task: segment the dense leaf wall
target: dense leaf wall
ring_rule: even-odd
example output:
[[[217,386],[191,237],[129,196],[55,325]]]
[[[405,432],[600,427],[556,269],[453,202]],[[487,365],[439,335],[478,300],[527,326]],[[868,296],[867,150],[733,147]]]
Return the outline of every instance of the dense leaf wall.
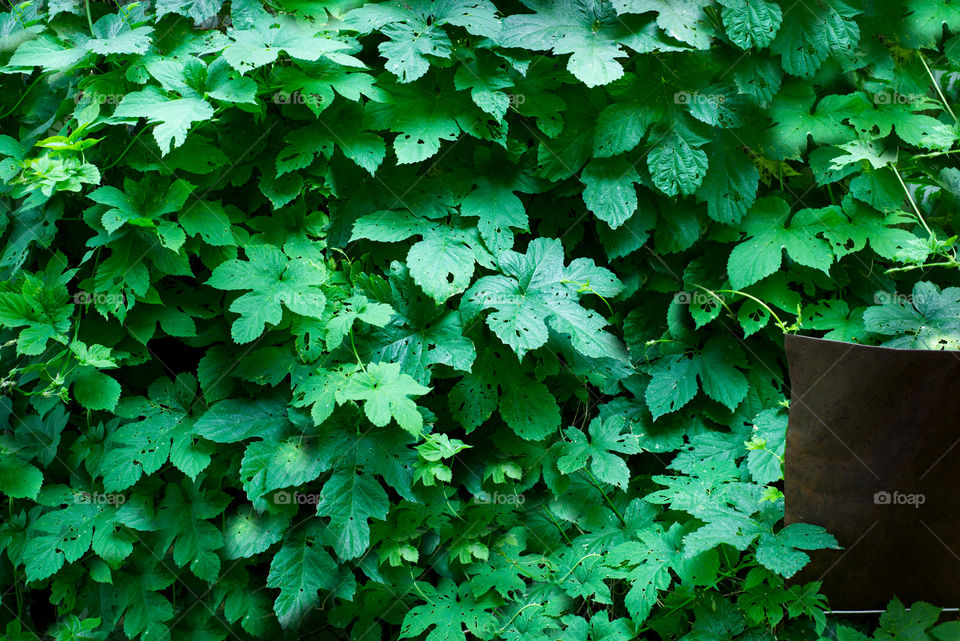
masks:
[[[364,4],[347,0],[162,0],[125,4],[49,0],[16,4],[0,15],[0,368],[0,586],[0,617],[8,638],[244,639],[273,637],[479,639],[816,639],[828,623],[818,583],[788,585],[813,550],[837,544],[816,524],[780,526],[786,395],[783,332],[924,348],[958,348],[960,309],[954,242],[960,174],[954,167],[960,14],[953,3],[729,0],[415,0]],[[878,639],[911,624],[924,635],[939,613],[892,604]]]

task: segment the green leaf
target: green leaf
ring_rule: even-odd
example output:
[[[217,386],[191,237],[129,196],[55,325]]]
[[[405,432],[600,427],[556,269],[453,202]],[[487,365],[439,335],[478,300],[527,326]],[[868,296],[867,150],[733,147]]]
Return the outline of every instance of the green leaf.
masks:
[[[4,451],[0,453],[0,492],[11,498],[26,498],[35,500],[43,482],[43,474],[38,468],[20,459],[11,453]]]
[[[118,15],[111,14],[101,17],[93,26],[93,32],[94,38],[87,43],[89,50],[95,53],[103,55],[116,54],[146,54],[151,44],[150,35],[153,31],[152,27],[144,26],[133,28]]]
[[[366,238],[386,242],[396,242],[415,234],[422,235],[422,240],[411,246],[407,254],[407,265],[411,276],[424,292],[439,303],[465,290],[471,279],[477,262],[488,267],[492,258],[483,246],[476,231],[458,228],[421,219],[407,212],[378,212],[361,218],[354,224],[352,239]]]
[[[440,227],[424,233],[422,241],[412,246],[407,255],[407,262],[411,275],[424,292],[439,302],[465,290],[471,281],[477,256],[476,246],[472,247],[468,236],[450,227]]]
[[[209,408],[197,421],[194,426],[195,433],[214,442],[223,443],[237,442],[255,436],[263,438],[276,438],[289,424],[286,414],[286,409],[282,403],[265,399],[256,400],[248,399],[232,399],[221,401]]]
[[[662,115],[662,106],[655,102],[625,102],[611,104],[601,111],[597,120],[593,141],[593,149],[595,158],[608,158],[632,150],[640,143],[647,131]]]
[[[579,305],[579,295],[584,291],[591,291],[602,296],[614,296],[623,286],[608,270],[594,266],[593,261],[576,260],[564,268],[563,251],[559,241],[539,237],[530,243],[526,255],[509,250],[501,253],[497,258],[502,274],[482,277],[465,293],[461,305],[467,319],[472,319],[482,310],[492,308],[497,310],[486,317],[487,324],[502,341],[513,349],[521,359],[529,351],[546,344],[549,334],[548,327],[561,335],[567,336],[575,350],[589,357],[606,357],[624,360],[625,355],[619,341],[602,329],[607,324],[600,315]]]
[[[605,563],[612,568],[617,568],[617,575],[629,579],[630,588],[623,602],[635,622],[644,622],[650,614],[658,598],[659,591],[668,588],[672,582],[670,570],[675,552],[669,548],[655,530],[649,530],[638,533],[642,541],[632,541],[620,544],[609,552]]]
[[[588,2],[537,0],[525,0],[524,4],[536,13],[508,15],[503,21],[503,30],[499,39],[504,46],[540,50],[550,50],[557,55],[572,54],[567,63],[568,70],[578,79],[589,87],[607,84],[623,76],[624,71],[618,59],[628,56],[617,41],[621,38],[622,24],[612,9],[605,3],[592,0]]]
[[[787,526],[775,534],[761,534],[758,542],[756,556],[761,565],[787,578],[791,577],[809,561],[809,556],[800,550],[839,549],[836,539],[821,527],[802,523],[794,523]]]
[[[240,314],[240,318],[232,323],[231,334],[237,343],[247,343],[259,337],[265,329],[267,323],[276,325],[281,321],[284,307],[297,314],[315,318],[322,318],[326,299],[320,286],[327,281],[327,271],[324,265],[306,258],[289,258],[277,248],[270,245],[258,245],[245,247],[247,260],[233,259],[225,261],[215,268],[207,284],[218,289],[229,290],[253,290],[235,299],[230,305],[230,310]]]
[[[631,163],[626,158],[594,159],[584,168],[581,179],[586,185],[583,195],[584,205],[612,228],[616,229],[632,216],[637,207],[637,196],[634,184],[640,182],[640,177]]]
[[[736,246],[730,254],[727,267],[731,285],[739,290],[774,273],[782,264],[782,255],[784,248],[792,259],[803,265],[828,273],[834,257],[829,244],[818,236],[823,227],[816,219],[809,225],[802,227],[787,226],[787,220],[790,216],[789,206],[780,198],[763,198],[756,201],[743,223],[743,228],[750,238]]]
[[[264,12],[254,21],[252,28],[234,29],[227,34],[234,42],[223,50],[223,56],[232,67],[243,74],[274,62],[281,51],[298,60],[315,61],[322,57],[327,57],[338,62],[359,66],[363,64],[345,53],[352,48],[348,42],[330,37],[328,33],[320,33],[305,23],[286,15],[272,16]]]
[[[461,215],[471,217],[478,217],[477,227],[483,240],[492,251],[498,252],[513,248],[514,236],[510,228],[520,229],[525,231],[529,229],[528,217],[522,202],[515,194],[512,185],[493,181],[485,177],[478,177],[475,189],[465,196],[461,204]]]
[[[784,414],[772,409],[763,411],[754,419],[751,441],[748,445],[749,452],[747,462],[747,466],[753,479],[756,483],[765,485],[783,479],[783,462],[786,439],[787,418]]]
[[[708,155],[700,148],[706,141],[686,130],[675,128],[668,133],[659,137],[647,156],[647,163],[654,185],[666,195],[675,196],[679,194],[688,195],[695,193],[703,181],[708,169]]]
[[[960,288],[951,287],[941,290],[931,282],[916,282],[910,299],[885,293],[877,294],[883,304],[869,307],[863,312],[863,320],[867,331],[894,337],[886,341],[883,345],[899,348],[930,349],[957,349],[960,344]]]
[[[414,435],[419,435],[423,426],[423,418],[411,396],[419,396],[428,393],[431,389],[419,384],[410,376],[401,372],[399,363],[371,363],[364,370],[355,372],[348,378],[346,384],[336,392],[337,403],[342,403],[348,400],[363,401],[364,413],[373,424],[381,427],[386,426],[393,417],[401,427]]]
[[[352,327],[357,320],[379,327],[385,326],[396,313],[390,305],[383,303],[372,302],[363,295],[354,295],[345,301],[326,326],[326,342],[329,349],[334,349],[342,343],[347,334],[352,331]]]
[[[645,400],[654,420],[668,413],[676,411],[693,399],[698,389],[697,376],[700,372],[700,366],[699,361],[683,355],[673,355],[661,358],[651,368],[652,377],[645,393]]]
[[[330,518],[329,529],[334,538],[333,547],[341,559],[347,560],[361,556],[370,546],[370,534],[369,519],[373,518],[383,520],[387,516],[389,501],[386,493],[372,475],[358,473],[354,468],[336,471],[325,483],[321,492],[322,497],[317,506],[317,515]]]
[[[726,336],[720,335],[709,338],[699,358],[699,375],[705,394],[712,399],[721,403],[732,411],[741,403],[748,393],[749,385],[746,377],[735,365],[743,366],[745,361],[744,354],[735,341]]]
[[[337,565],[331,557],[320,545],[320,536],[309,532],[286,541],[272,559],[266,584],[270,588],[279,588],[280,592],[274,604],[274,610],[282,626],[291,627],[295,625],[311,611],[318,606],[320,601],[318,591],[322,589],[332,591],[336,586]]]
[[[464,626],[473,635],[483,638],[495,631],[497,620],[494,615],[485,611],[492,607],[492,603],[477,600],[469,591],[469,585],[463,582],[458,586],[449,579],[441,579],[438,590],[432,586],[418,582],[417,586],[427,599],[427,603],[413,607],[405,614],[399,638],[410,638],[419,636],[429,629],[434,628],[426,635],[426,641],[466,641]]]
[[[289,523],[289,519],[281,515],[267,513],[259,515],[251,509],[233,515],[228,519],[224,532],[224,551],[228,559],[248,558],[265,551],[275,543],[280,540],[285,529]]]
[[[121,386],[115,379],[91,367],[84,367],[79,372],[73,384],[72,391],[78,402],[87,409],[96,410],[113,410],[117,405],[121,392]]]
[[[376,28],[389,38],[379,46],[380,53],[388,60],[385,67],[405,83],[414,81],[423,76],[431,64],[426,56],[449,58],[451,53],[451,42],[442,26],[449,24],[464,27],[469,33],[493,38],[498,34],[500,25],[496,15],[496,7],[487,0],[474,1],[454,0],[437,4],[422,1],[410,3],[387,3],[366,5],[349,13],[346,18],[346,23],[364,34]]]
[[[229,246],[235,244],[230,221],[220,203],[197,201],[182,209],[178,214],[178,221],[186,233],[191,236],[199,236],[208,244],[212,246]]]
[[[725,30],[731,41],[742,49],[761,48],[769,46],[779,30],[782,19],[782,11],[779,5],[763,0],[724,0],[721,15]]]
[[[725,136],[716,138],[707,145],[706,150],[708,163],[710,168],[696,192],[697,201],[706,202],[708,215],[712,219],[725,224],[737,224],[755,202],[759,181],[759,172],[754,164],[739,148],[737,141],[732,137]]]
[[[332,457],[329,452],[324,452],[317,447],[316,443],[304,442],[300,439],[277,442],[265,441],[256,441],[247,446],[240,467],[240,478],[249,498],[254,501],[277,489],[298,486],[313,481],[332,466]]]
[[[601,482],[613,484],[626,491],[629,481],[630,473],[625,461],[614,453],[635,454],[641,451],[638,437],[630,431],[622,434],[624,427],[629,427],[622,417],[615,416],[603,421],[599,417],[592,419],[588,428],[589,441],[581,430],[572,427],[565,429],[565,434],[570,441],[561,444],[561,455],[557,462],[557,467],[563,474],[569,474],[586,466],[589,460],[591,471]]]
[[[156,125],[153,129],[153,136],[161,150],[161,154],[169,154],[171,146],[176,147],[184,144],[188,132],[194,123],[206,121],[213,117],[214,111],[210,104],[197,97],[168,98],[157,87],[149,86],[142,91],[127,94],[118,105],[111,118],[117,121],[146,118],[147,122]]]
[[[709,3],[704,0],[613,0],[613,5],[618,13],[639,13],[651,11],[657,12],[657,23],[669,36],[699,49],[709,49],[712,38],[715,34],[712,25],[703,10]]]
[[[527,440],[542,440],[558,429],[561,423],[560,409],[554,396],[546,385],[526,378],[514,375],[505,380],[499,403],[500,414],[506,424],[520,437]]]

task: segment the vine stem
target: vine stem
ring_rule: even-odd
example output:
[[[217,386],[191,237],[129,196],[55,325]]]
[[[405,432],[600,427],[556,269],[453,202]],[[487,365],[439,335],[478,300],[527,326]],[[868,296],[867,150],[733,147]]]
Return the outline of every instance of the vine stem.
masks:
[[[545,512],[550,520],[558,530],[567,543],[572,546],[573,544],[569,538],[566,533],[560,526],[551,512],[542,505],[541,504],[541,509]]]
[[[694,286],[706,292],[718,300],[719,303],[732,314],[734,312],[726,304],[722,297],[717,294],[722,293],[726,293],[740,295],[750,299],[765,309],[774,319],[777,326],[786,332],[786,326],[776,313],[762,300],[748,293],[737,290],[717,290],[715,291],[694,283]]]
[[[122,159],[139,137],[146,129],[145,127],[138,131],[132,139],[123,150],[121,154],[112,162],[108,165],[102,168],[103,171],[110,169],[114,166]]]
[[[613,504],[606,493],[602,488],[597,480],[591,472],[586,468],[582,468],[587,475],[592,483],[599,491],[607,504],[618,518],[622,525],[626,528],[626,521],[619,511]]]
[[[521,573],[529,578],[534,579],[536,578],[529,572],[518,564],[517,561],[508,556],[498,549],[497,548],[496,552]]]
[[[20,105],[34,87],[44,77],[42,73],[30,84],[10,110],[0,116],[0,118],[4,118],[12,114]]]
[[[85,0],[85,4],[86,16],[91,34],[91,37],[93,34],[93,23],[91,15],[90,4],[90,0]]]
[[[585,560],[592,557],[601,557],[602,555],[598,553],[592,553],[585,556],[578,560],[576,564],[562,577],[557,581],[563,581]]]
[[[365,367],[362,361],[359,356],[355,346],[353,331],[351,327],[350,333],[351,345],[353,353],[362,371],[366,373]]]
[[[523,607],[515,613],[507,623],[499,630],[498,629],[498,634],[504,630],[526,609],[530,607],[541,607],[544,605],[540,603],[531,603]]]
[[[605,297],[601,295],[591,288],[589,281],[585,283],[581,283],[577,281],[565,279],[560,282],[573,284],[581,288],[579,291],[583,292],[587,291],[595,295],[601,299],[607,307],[611,317],[613,314],[612,307]]]
[[[952,149],[948,150],[944,150],[922,154],[915,154],[910,157],[914,159],[919,158],[929,158],[938,157],[951,154],[960,153],[960,149]]]
[[[931,238],[935,237],[935,236],[926,223],[917,205],[895,165],[891,165],[891,166],[907,197],[920,222]]]
[[[954,260],[946,261],[901,267],[891,268],[884,271],[885,274],[910,271],[915,269],[919,269],[931,267],[960,267],[960,263]]]
[[[954,120],[956,124],[960,124],[960,122],[949,105],[937,81],[928,65],[921,51],[919,52],[919,57],[930,79],[945,108]]]

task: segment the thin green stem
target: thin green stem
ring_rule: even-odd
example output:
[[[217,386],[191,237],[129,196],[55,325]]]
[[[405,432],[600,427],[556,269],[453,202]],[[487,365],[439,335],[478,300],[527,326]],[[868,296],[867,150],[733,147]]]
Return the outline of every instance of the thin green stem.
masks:
[[[946,261],[901,267],[892,268],[885,270],[885,274],[900,272],[904,272],[931,267],[960,267],[960,262],[951,259],[950,261]]]
[[[85,0],[85,4],[86,16],[91,34],[91,37],[93,34],[93,24],[90,7],[90,0]]]
[[[734,314],[733,310],[727,305],[725,299],[717,293],[709,289],[698,284],[694,284],[694,286],[706,292],[717,300],[720,305],[725,309],[732,315]]]
[[[533,575],[517,564],[515,560],[504,554],[501,551],[497,550],[497,553],[502,557],[507,560],[509,564],[515,568],[515,569],[529,578],[534,579]]]
[[[545,512],[550,520],[558,530],[567,543],[572,546],[573,544],[565,532],[560,526],[557,522],[555,518],[549,510],[545,507],[541,505],[541,509]]]
[[[954,120],[956,124],[960,123],[947,101],[937,81],[927,63],[922,53],[918,52],[919,57],[930,79],[938,94],[943,105]]]
[[[775,324],[785,332],[787,327],[777,314],[762,300],[748,293],[737,290],[712,290],[694,283],[694,286],[705,291],[716,298],[730,313],[734,313],[726,304],[722,297],[717,294],[724,293],[743,296],[755,302],[766,310],[771,316],[775,320]]]
[[[589,469],[583,467],[583,470],[587,475],[592,483],[601,494],[607,504],[618,518],[623,526],[626,526],[626,522],[624,518],[617,508],[613,504],[604,490],[603,490],[598,481],[590,471]]]
[[[923,158],[929,158],[938,157],[951,154],[960,153],[960,149],[952,149],[948,150],[945,150],[923,154],[915,154],[911,156],[912,159]]]
[[[498,634],[504,630],[526,609],[530,607],[542,607],[543,604],[539,603],[531,603],[523,607],[515,613],[513,617],[499,630],[498,629]]]
[[[30,92],[36,85],[44,76],[41,74],[30,84],[10,110],[0,116],[0,118],[4,118],[12,114],[20,105]]]
[[[611,316],[614,314],[611,306],[605,298],[590,287],[589,281],[586,283],[582,283],[573,280],[563,279],[561,283],[570,283],[576,285],[581,288],[580,292],[588,291],[601,299],[607,307]]]
[[[592,553],[583,557],[575,563],[573,567],[562,577],[557,581],[563,581],[585,560],[592,557],[600,557],[603,555],[596,553]]]
[[[413,581],[412,585],[423,597],[427,603],[433,604],[433,601],[421,590],[417,584],[416,578],[414,578],[411,571],[411,577]]]
[[[922,225],[932,239],[935,236],[926,223],[920,211],[900,174],[895,165],[891,165],[892,168],[906,195],[908,200]]]
[[[102,168],[102,171],[108,170],[114,166],[122,159],[139,137],[146,129],[146,126],[137,132],[133,138],[127,145],[123,150],[121,154],[112,162],[108,165]]]
[[[677,605],[662,613],[658,613],[658,617],[666,617],[684,608],[695,601],[695,597],[689,597]],[[644,623],[637,631],[638,635],[641,632],[651,629],[649,623],[649,618],[648,622]]]
[[[350,333],[351,347],[354,355],[362,371],[366,374],[366,370],[364,365],[358,354],[355,344],[354,337],[354,333],[351,327]]]

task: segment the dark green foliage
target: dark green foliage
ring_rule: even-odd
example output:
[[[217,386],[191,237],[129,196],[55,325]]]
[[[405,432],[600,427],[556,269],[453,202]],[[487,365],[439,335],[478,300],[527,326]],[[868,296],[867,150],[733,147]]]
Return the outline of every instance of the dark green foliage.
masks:
[[[782,525],[785,413],[783,331],[903,347],[958,348],[960,292],[955,248],[960,175],[950,162],[957,140],[960,12],[949,2],[702,0],[415,0],[363,4],[352,0],[165,0],[119,4],[50,0],[16,4],[0,15],[0,618],[5,639],[63,639],[392,638],[599,641],[645,638],[740,641],[867,637],[831,617],[818,583],[786,584],[807,562],[809,551],[838,545],[816,524]],[[954,640],[958,626],[922,603],[908,613],[895,600],[874,638]]]

